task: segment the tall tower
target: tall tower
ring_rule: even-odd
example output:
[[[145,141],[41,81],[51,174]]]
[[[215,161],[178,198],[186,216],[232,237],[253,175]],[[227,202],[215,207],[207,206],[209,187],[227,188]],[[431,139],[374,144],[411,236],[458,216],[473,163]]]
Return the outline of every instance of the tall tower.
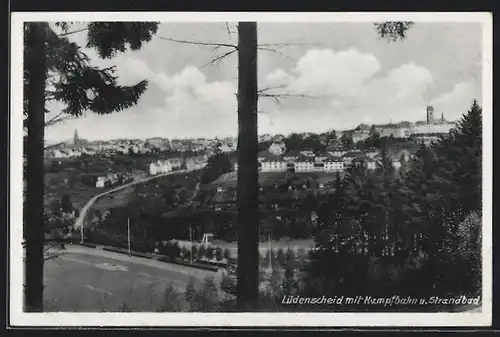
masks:
[[[434,109],[432,106],[427,106],[427,110],[426,108],[427,114],[427,124],[431,124],[434,120],[434,115],[433,117]]]
[[[80,142],[79,141],[77,129],[75,129],[74,133],[73,144],[76,145]]]

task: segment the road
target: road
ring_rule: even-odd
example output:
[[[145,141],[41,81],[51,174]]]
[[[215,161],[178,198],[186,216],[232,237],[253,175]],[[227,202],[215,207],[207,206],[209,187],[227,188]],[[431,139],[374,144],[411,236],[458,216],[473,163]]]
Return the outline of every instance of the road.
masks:
[[[83,224],[85,217],[86,219],[87,214],[96,201],[100,198],[108,194],[139,184],[155,179],[174,174],[191,172],[193,170],[179,170],[153,176],[129,183],[125,184],[102,193],[91,198],[81,210],[79,215],[74,224],[74,228],[79,228],[83,230]]]
[[[215,281],[220,281],[221,272],[217,273],[146,259],[95,249],[78,246],[68,245],[67,249],[57,258],[46,262],[44,272],[46,286],[44,292],[46,310],[53,311],[87,312],[108,311],[119,311],[121,306],[126,304],[134,311],[155,311],[162,303],[164,290],[171,284],[178,290],[181,297],[191,275],[195,277],[195,286],[199,287],[205,277],[214,277]]]

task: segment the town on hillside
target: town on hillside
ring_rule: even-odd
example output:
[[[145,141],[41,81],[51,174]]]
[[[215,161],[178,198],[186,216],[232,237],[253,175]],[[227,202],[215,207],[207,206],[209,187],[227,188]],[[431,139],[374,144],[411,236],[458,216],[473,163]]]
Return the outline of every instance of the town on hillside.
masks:
[[[395,144],[389,149],[393,166],[397,169],[407,161],[420,144],[428,145],[445,135],[454,127],[456,123],[445,120],[443,113],[439,119],[434,118],[434,108],[430,105],[426,109],[426,119],[422,121],[393,123],[378,125],[368,125],[362,124],[351,130],[339,131],[340,137],[330,137],[334,130],[318,135],[307,132],[288,136],[301,139],[303,148],[287,148],[287,138],[283,135],[258,135],[262,150],[258,155],[259,169],[263,172],[342,172],[354,164],[363,165],[369,169],[375,169],[380,158],[380,147],[366,146],[365,141],[374,137],[395,139]],[[233,168],[236,172],[238,165],[236,161],[237,138],[233,137],[208,139],[203,138],[191,139],[178,139],[152,138],[144,140],[134,139],[124,139],[105,141],[88,141],[79,137],[76,129],[72,140],[51,146],[45,152],[46,161],[57,163],[82,157],[101,157],[128,156],[141,159],[141,165],[125,172],[117,172],[112,168],[107,172],[90,175],[94,185],[100,188],[118,185],[142,179],[147,176],[152,176],[183,169],[194,170],[203,168],[207,164],[207,159],[215,153],[224,153],[230,155]],[[319,140],[315,143],[306,141],[315,137]],[[307,147],[311,143],[315,148]]]

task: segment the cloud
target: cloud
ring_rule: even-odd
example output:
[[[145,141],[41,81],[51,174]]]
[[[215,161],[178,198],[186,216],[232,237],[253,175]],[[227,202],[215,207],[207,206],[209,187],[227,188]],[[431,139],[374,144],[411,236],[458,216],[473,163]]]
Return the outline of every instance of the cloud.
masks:
[[[313,49],[308,51],[297,63],[290,77],[289,89],[294,92],[315,95],[329,95],[354,96],[358,94],[362,87],[364,82],[380,71],[381,67],[379,62],[373,54],[365,53],[352,49],[337,52],[331,49]],[[285,75],[281,74],[282,78],[286,79]]]
[[[263,51],[258,53],[259,88],[285,85],[276,92],[306,94],[316,98],[288,98],[277,104],[268,99],[259,98],[259,133],[286,133],[297,131],[319,132],[331,128],[341,129],[350,128],[360,123],[382,123],[390,121],[425,119],[425,107],[430,104],[434,105],[437,113],[444,112],[446,118],[452,119],[467,111],[473,98],[481,98],[480,69],[470,54],[470,50],[480,50],[480,29],[473,33],[462,24],[453,24],[454,28],[464,28],[460,34],[470,36],[465,44],[434,24],[427,30],[424,22],[415,26],[412,37],[399,44],[385,44],[374,38],[372,24],[361,27],[359,23],[312,26],[308,23],[304,27],[295,24],[260,25],[259,32],[261,42],[297,41],[304,42],[318,41],[322,48],[289,47],[281,51],[289,57]],[[170,138],[196,136],[236,135],[237,129],[236,79],[237,73],[237,56],[233,55],[216,66],[201,68],[216,55],[212,49],[182,44],[174,44],[155,38],[138,51],[129,51],[110,60],[100,60],[94,51],[86,51],[94,64],[104,67],[115,65],[120,83],[126,85],[134,84],[143,79],[148,79],[151,85],[135,107],[106,116],[91,115],[47,129],[47,138],[64,140],[72,137],[75,127],[83,138],[104,139],[125,137],[140,138],[159,136]],[[158,35],[180,39],[231,43],[224,24],[170,24],[162,24]],[[451,52],[458,61],[451,62],[444,55]],[[84,34],[74,34],[81,39],[77,43],[84,45]],[[54,111],[61,109],[54,105]]]
[[[454,85],[451,91],[442,94],[432,100],[431,103],[435,108],[438,113],[442,112],[445,114],[445,118],[454,120],[460,118],[460,116],[468,111],[472,103],[473,99],[476,99],[480,105],[482,101],[480,94],[479,86],[477,84],[474,80],[466,80],[468,81],[463,81]]]

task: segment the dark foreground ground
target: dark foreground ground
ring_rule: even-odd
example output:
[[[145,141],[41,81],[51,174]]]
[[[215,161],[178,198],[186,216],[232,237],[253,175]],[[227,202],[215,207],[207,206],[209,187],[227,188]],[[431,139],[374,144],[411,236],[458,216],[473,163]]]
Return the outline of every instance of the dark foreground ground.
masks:
[[[221,275],[213,272],[189,268],[184,266],[172,265],[157,261],[138,258],[96,249],[74,246],[70,246],[58,257],[45,263],[45,281],[46,287],[44,292],[45,306],[46,311],[94,312],[99,311],[125,311],[126,309],[134,311],[156,311],[163,303],[165,290],[171,283],[179,291],[181,297],[191,275],[196,279],[195,286],[201,285],[205,277],[214,277],[217,281]]]

